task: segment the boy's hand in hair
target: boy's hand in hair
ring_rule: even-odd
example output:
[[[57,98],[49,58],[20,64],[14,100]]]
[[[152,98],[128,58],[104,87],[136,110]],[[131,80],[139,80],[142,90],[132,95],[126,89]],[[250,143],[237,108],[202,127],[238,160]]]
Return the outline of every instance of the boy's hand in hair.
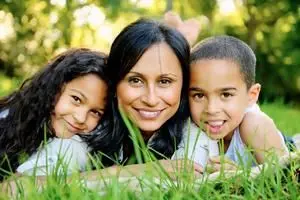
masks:
[[[184,37],[186,38],[190,45],[191,46],[195,43],[200,32],[200,24],[198,20],[194,18],[186,19],[188,20],[183,21],[178,14],[170,11],[164,15],[164,22],[168,25],[176,29],[183,34]]]

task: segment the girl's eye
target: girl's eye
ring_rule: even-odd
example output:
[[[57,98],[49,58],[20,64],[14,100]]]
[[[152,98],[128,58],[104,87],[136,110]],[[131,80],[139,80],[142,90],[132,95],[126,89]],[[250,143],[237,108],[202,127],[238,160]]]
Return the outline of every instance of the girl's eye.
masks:
[[[101,118],[103,114],[100,112],[96,110],[92,110],[92,113],[99,118]]]
[[[233,94],[227,92],[223,92],[225,93],[222,93],[222,98],[226,98],[225,99],[229,98],[233,96]]]
[[[138,86],[142,84],[142,80],[140,78],[134,77],[130,77],[132,78],[129,78],[128,82],[132,85],[134,86]]]
[[[81,99],[79,97],[72,95],[74,96],[71,96],[74,101],[75,102],[79,104],[81,103]]]

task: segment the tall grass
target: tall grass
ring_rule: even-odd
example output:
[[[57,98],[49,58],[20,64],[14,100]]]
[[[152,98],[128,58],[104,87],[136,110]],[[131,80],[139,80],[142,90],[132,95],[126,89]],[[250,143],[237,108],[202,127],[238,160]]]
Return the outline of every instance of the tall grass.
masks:
[[[121,173],[122,170],[126,172],[126,167],[113,168],[101,170],[101,163],[96,167],[100,170],[96,172],[88,172],[83,174],[75,173],[69,176],[56,173],[43,178],[37,179],[34,177],[11,177],[11,182],[15,188],[13,195],[8,195],[4,190],[3,184],[0,194],[0,200],[9,198],[18,199],[92,199],[126,200],[139,199],[160,199],[164,200],[169,199],[175,200],[188,199],[300,199],[300,152],[284,167],[274,160],[270,159],[265,166],[261,166],[259,175],[253,176],[253,169],[249,168],[244,168],[239,171],[227,172],[222,172],[218,174],[199,176],[194,176],[192,165],[187,161],[180,163],[174,167],[182,169],[178,173],[168,174],[164,169],[164,163],[158,163],[147,149],[138,130],[123,116],[126,123],[130,130],[131,136],[135,144],[135,150],[136,158],[138,162],[149,161],[148,167],[136,176],[131,178],[132,171],[128,170],[128,173]],[[298,123],[300,112],[284,106],[280,104],[266,104],[262,106],[262,110],[269,114],[283,131],[292,135],[293,134],[300,131]],[[97,166],[97,159],[95,163]]]

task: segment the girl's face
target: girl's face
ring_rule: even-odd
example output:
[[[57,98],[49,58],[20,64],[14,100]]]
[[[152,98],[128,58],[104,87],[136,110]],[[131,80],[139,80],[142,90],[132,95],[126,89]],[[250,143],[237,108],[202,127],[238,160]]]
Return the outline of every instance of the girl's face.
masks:
[[[156,44],[150,47],[142,56],[136,64],[120,82],[117,86],[117,94],[118,104],[134,123],[142,132],[145,138],[149,137],[177,112],[180,102],[181,91],[183,82],[183,77],[180,62],[170,47],[166,43],[162,42],[163,43]]]
[[[51,124],[54,130],[57,137],[64,138],[69,138],[76,134],[81,133],[88,133],[96,128],[103,114],[106,103],[107,89],[107,84],[95,74],[89,74],[81,77],[76,78],[69,82],[63,87],[61,95],[58,100],[55,106],[54,111],[51,116]]]

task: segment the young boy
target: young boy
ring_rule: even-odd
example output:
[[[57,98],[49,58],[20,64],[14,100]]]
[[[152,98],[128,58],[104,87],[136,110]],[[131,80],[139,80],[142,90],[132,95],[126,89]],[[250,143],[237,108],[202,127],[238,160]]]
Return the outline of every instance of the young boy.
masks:
[[[255,73],[256,59],[255,55],[251,49],[247,44],[236,38],[228,36],[209,37],[192,49],[191,58],[191,74],[189,90],[189,102],[192,121],[205,132],[203,137],[207,136],[212,140],[219,140],[220,152],[225,152],[225,157],[232,161],[230,165],[224,165],[229,169],[238,164],[244,165],[248,164],[253,165],[262,163],[266,161],[268,153],[272,152],[278,157],[288,153],[288,151],[282,136],[271,119],[262,112],[260,110],[256,103],[259,95],[261,86],[255,82]],[[215,171],[220,169],[221,157],[210,158],[208,162],[213,166]],[[195,151],[192,159],[195,161],[208,154],[203,151]],[[199,146],[203,146],[203,142],[199,141],[196,145],[195,149],[200,150]],[[192,146],[195,141],[192,141],[188,143]],[[191,131],[191,135],[195,135],[194,131]]]

